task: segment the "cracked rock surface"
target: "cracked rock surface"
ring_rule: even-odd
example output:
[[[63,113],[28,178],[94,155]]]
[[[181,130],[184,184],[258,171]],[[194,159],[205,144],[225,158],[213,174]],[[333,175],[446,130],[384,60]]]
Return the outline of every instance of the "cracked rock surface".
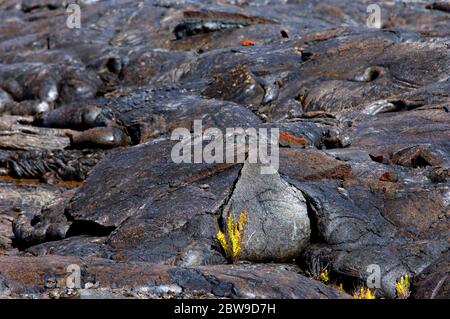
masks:
[[[5,0],[0,3],[0,232],[0,298],[347,298],[369,278],[368,266],[380,266],[380,285],[375,291],[376,297],[397,298],[395,284],[405,273],[411,277],[411,298],[449,298],[450,178],[450,10],[446,1],[378,1],[382,14],[381,28],[367,28],[367,6],[374,1],[321,0],[214,0],[78,1],[82,13],[81,28],[67,28],[66,0]],[[195,133],[194,120],[202,120],[202,130],[235,128],[278,129],[279,165],[276,174],[261,175],[260,165],[247,162],[229,163],[175,163],[171,155],[177,141],[170,139],[173,131],[180,128]],[[219,229],[227,233],[228,215],[238,219],[243,209],[247,211],[239,261],[233,265],[215,237]],[[80,266],[82,287],[73,290],[64,286],[68,265]],[[331,284],[320,283],[320,270],[325,267],[330,271]],[[249,158],[249,150],[239,144],[235,148]]]
[[[234,215],[234,219],[239,219],[239,213],[245,210],[249,212],[242,240],[242,250],[241,257],[248,260],[257,261],[274,261],[294,259],[309,241],[310,235],[310,223],[307,212],[306,202],[300,190],[288,184],[277,174],[261,174],[261,165],[245,163],[242,169],[241,174],[232,195],[223,211],[223,224],[226,224],[228,214]]]

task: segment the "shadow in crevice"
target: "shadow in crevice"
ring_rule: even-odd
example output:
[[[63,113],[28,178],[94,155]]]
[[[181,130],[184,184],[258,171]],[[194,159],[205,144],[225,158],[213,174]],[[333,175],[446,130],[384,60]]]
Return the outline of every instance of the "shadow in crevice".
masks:
[[[99,224],[92,221],[76,220],[71,225],[67,232],[66,237],[72,237],[76,236],[85,235],[96,237],[102,237],[107,236],[117,228],[113,226],[103,226]]]

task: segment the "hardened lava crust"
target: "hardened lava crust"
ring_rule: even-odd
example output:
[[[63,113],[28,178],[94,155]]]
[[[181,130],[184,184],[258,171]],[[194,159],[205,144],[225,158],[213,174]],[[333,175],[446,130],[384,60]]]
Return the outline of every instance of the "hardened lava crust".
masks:
[[[352,298],[353,292],[372,281],[376,298],[450,298],[450,214],[450,5],[447,1],[295,0],[147,0],[78,0],[75,5],[66,0],[3,0],[0,9],[0,298]],[[278,129],[278,169],[273,174],[261,174],[261,164],[248,161],[179,163],[172,158],[177,142],[170,137],[179,128],[195,132],[194,121],[200,121],[203,129]],[[232,257],[216,237],[219,230],[226,233],[240,219],[243,211],[248,212],[239,233],[238,255]],[[408,296],[399,294],[398,284],[403,276],[409,275]],[[249,149],[235,145],[248,156]]]

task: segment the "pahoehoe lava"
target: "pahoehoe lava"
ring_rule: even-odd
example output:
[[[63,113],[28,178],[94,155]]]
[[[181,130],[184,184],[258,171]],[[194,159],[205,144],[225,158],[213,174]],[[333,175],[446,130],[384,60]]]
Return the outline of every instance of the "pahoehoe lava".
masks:
[[[69,27],[66,0],[5,0],[0,2],[0,225],[0,298],[143,298],[350,298],[355,289],[366,284],[369,266],[379,266],[381,284],[373,291],[378,298],[399,298],[395,284],[407,273],[410,277],[410,298],[450,298],[450,113],[450,7],[446,1],[376,1],[381,9],[380,28],[367,26],[369,0],[237,0],[134,0],[77,1],[82,14],[79,27]],[[236,128],[279,129],[279,169],[274,175],[261,175],[259,165],[252,163],[175,163],[170,156],[175,143],[170,136],[177,127],[194,131],[193,121],[202,119],[202,130]],[[229,215],[236,220],[244,209],[248,215],[242,236],[240,260],[232,266],[216,237],[218,230],[226,231]],[[81,287],[73,290],[43,279],[45,273],[63,279],[67,265],[81,266]],[[320,281],[320,271],[326,266],[332,282]]]

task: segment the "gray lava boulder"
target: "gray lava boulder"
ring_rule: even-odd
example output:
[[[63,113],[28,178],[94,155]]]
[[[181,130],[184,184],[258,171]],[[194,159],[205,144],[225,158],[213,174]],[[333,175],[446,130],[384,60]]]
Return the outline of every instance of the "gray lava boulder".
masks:
[[[243,210],[247,210],[247,220],[243,231],[241,259],[256,261],[278,261],[295,259],[309,242],[310,232],[310,223],[307,212],[307,208],[304,197],[300,191],[283,180],[278,173],[272,174],[261,174],[261,165],[245,163],[242,169],[240,178],[229,201],[224,209],[222,217],[225,224],[229,214],[234,215],[234,220],[238,219],[240,214]]]

